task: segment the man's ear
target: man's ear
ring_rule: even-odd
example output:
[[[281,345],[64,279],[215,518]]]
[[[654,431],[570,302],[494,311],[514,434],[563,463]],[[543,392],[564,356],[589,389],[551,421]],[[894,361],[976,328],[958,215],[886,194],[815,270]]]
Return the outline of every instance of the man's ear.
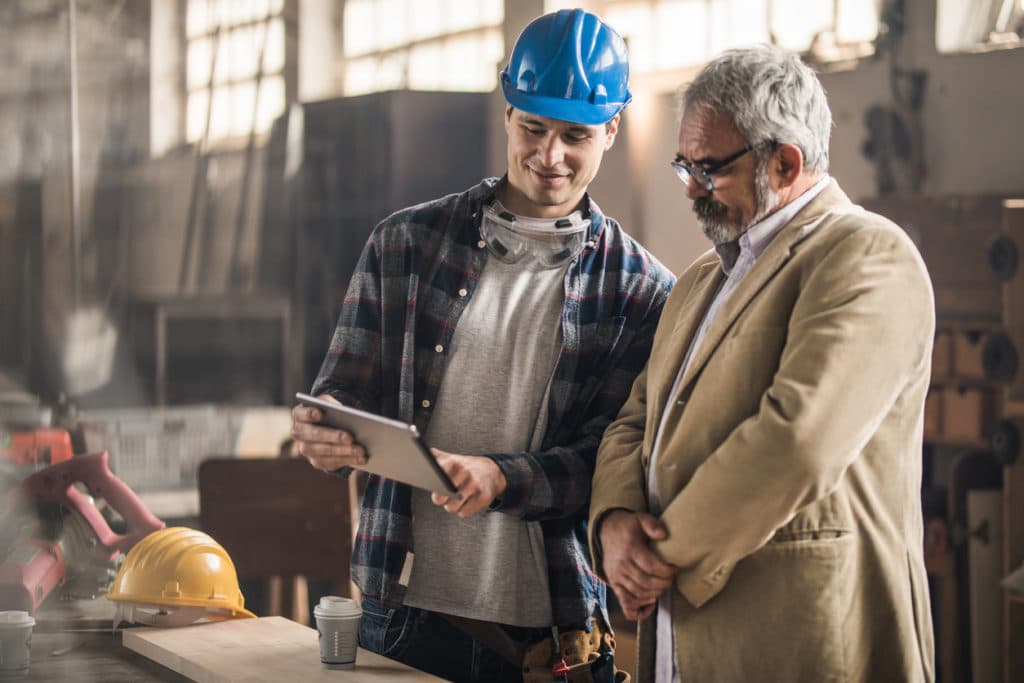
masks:
[[[775,157],[771,166],[776,172],[780,186],[785,187],[793,185],[803,172],[803,158],[801,150],[795,145],[786,143],[779,145],[775,152]]]
[[[605,124],[606,128],[606,135],[605,152],[613,146],[620,122],[620,114],[617,114]]]

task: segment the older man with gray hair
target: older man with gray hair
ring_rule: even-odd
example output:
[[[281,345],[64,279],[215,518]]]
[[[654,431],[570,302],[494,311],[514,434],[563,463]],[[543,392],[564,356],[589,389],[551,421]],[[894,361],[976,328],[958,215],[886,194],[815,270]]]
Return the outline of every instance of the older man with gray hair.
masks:
[[[923,404],[928,384],[935,309],[928,274],[916,248],[898,226],[853,204],[827,172],[831,115],[821,83],[799,59],[773,47],[730,50],[706,65],[682,95],[682,117],[674,168],[713,247],[683,273],[666,305],[648,364],[600,446],[594,479],[589,531],[595,565],[614,590],[629,617],[641,619],[638,680],[715,682],[932,681],[934,655],[920,501]]]

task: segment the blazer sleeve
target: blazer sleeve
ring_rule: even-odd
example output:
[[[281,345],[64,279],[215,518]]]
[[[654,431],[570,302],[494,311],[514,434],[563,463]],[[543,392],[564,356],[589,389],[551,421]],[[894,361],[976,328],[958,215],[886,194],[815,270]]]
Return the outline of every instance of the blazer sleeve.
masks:
[[[606,581],[597,533],[602,516],[613,509],[621,508],[636,512],[647,510],[646,487],[642,453],[647,413],[647,396],[646,379],[649,366],[645,366],[635,380],[628,397],[617,417],[606,430],[597,453],[597,458],[592,484],[592,495],[588,530],[593,566],[601,579]]]
[[[761,398],[757,412],[742,421],[696,470],[692,478],[665,507],[662,517],[669,537],[653,546],[665,561],[682,568],[675,584],[692,605],[699,607],[724,587],[735,563],[765,545],[776,530],[791,520],[803,508],[829,495],[878,429],[906,386],[928,372],[929,353],[934,327],[933,295],[926,271],[910,241],[895,227],[878,229],[870,223],[837,241],[808,272],[789,316],[787,338],[774,379]],[[627,478],[626,468],[620,467],[614,476]]]

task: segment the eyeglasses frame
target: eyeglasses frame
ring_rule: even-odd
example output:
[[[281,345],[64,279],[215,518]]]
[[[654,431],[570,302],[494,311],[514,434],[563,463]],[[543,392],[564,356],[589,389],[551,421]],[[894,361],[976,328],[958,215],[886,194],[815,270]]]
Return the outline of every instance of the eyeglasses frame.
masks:
[[[720,172],[746,154],[761,146],[769,144],[773,145],[777,144],[775,140],[769,139],[756,143],[749,144],[733,154],[707,168],[692,167],[676,159],[672,160],[670,164],[682,182],[687,185],[691,177],[704,186],[709,193],[714,191],[714,185],[713,174]]]

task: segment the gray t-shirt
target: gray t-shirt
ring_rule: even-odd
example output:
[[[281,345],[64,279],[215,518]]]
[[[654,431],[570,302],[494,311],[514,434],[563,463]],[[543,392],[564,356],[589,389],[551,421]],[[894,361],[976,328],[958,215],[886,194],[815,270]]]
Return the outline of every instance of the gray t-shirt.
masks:
[[[510,453],[538,450],[545,431],[548,389],[561,344],[561,317],[566,267],[537,271],[491,259],[486,264],[472,300],[460,319],[449,350],[451,357],[435,405],[435,412],[425,435],[429,445],[455,454]],[[526,522],[511,514],[485,511],[464,520],[431,503],[429,493],[414,488],[412,497],[414,558],[404,603],[409,606],[481,620],[527,627],[547,627],[552,623],[547,565],[542,531],[538,522]]]

